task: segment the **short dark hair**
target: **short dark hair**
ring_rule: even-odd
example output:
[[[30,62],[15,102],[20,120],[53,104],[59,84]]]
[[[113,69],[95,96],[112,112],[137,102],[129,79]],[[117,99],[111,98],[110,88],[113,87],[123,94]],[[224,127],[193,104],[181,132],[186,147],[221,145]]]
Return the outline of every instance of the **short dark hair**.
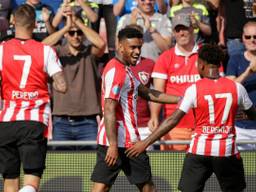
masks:
[[[118,41],[121,41],[125,39],[136,38],[143,38],[143,33],[139,30],[134,27],[129,26],[131,27],[126,27],[122,29],[118,32]]]
[[[35,9],[30,5],[26,4],[22,4],[14,11],[15,25],[22,26],[26,28],[29,28],[34,27],[35,23],[36,16]]]
[[[218,45],[208,44],[204,44],[199,50],[198,52],[199,58],[200,59],[206,62],[208,63],[206,64],[211,64],[215,65],[220,66],[223,61],[224,61],[225,57],[225,55],[223,51]]]

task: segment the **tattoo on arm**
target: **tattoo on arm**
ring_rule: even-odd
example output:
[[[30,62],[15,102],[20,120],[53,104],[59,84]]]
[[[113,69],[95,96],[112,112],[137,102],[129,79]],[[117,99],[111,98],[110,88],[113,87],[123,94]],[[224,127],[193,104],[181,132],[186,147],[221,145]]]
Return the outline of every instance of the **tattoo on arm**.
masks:
[[[54,74],[53,77],[53,85],[54,89],[60,92],[65,93],[67,90],[67,86],[65,81],[63,72],[58,72]]]
[[[116,121],[116,107],[118,102],[112,99],[105,99],[104,108],[104,120],[106,131],[107,137],[110,144],[111,145],[117,145],[118,141],[117,140]]]

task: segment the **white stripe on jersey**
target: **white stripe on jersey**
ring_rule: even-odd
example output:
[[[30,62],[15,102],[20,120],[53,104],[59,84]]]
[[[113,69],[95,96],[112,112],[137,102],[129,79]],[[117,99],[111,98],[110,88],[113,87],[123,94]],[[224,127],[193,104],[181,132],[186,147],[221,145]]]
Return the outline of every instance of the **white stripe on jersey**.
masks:
[[[115,75],[115,68],[113,68],[107,72],[105,76],[105,80],[104,78],[103,80],[106,87],[105,88],[105,93],[104,98],[108,98],[110,95],[110,93],[114,79]]]
[[[206,140],[208,136],[206,135],[201,135],[198,139],[197,147],[196,151],[197,149],[196,153],[200,155],[203,155],[205,151]]]
[[[156,78],[164,79],[168,79],[167,75],[165,74],[160,73],[156,72],[153,72],[151,76],[151,77]]]
[[[3,45],[0,45],[0,71],[2,71],[3,63]]]
[[[100,127],[99,125],[98,133],[97,138],[98,136],[97,140],[99,144],[103,144],[105,132],[105,129],[103,129],[104,123],[104,117],[103,117],[100,122]]]
[[[45,106],[43,114],[43,123],[47,125],[49,124],[49,115],[51,115],[51,113],[50,102],[48,102]]]
[[[10,101],[9,104],[8,110],[7,108],[5,115],[4,113],[3,121],[10,121],[13,115],[15,110],[16,104],[14,101]],[[5,107],[5,103],[4,101],[4,105]]]
[[[36,100],[35,102],[35,106],[34,106],[32,110],[31,108],[30,115],[31,116],[30,119],[35,121],[39,121],[39,109],[40,105],[44,104],[43,103],[43,100]]]
[[[62,71],[61,63],[60,63],[59,59],[58,59],[56,54],[50,46],[44,45],[44,71],[51,77],[56,73]]]
[[[215,134],[212,140],[211,141],[211,156],[219,156],[220,152],[220,138],[221,140],[223,136],[221,135],[223,134]]]
[[[25,111],[29,106],[30,102],[28,101],[22,101],[21,103],[21,107],[19,111],[16,116],[16,120],[24,120],[25,118]]]

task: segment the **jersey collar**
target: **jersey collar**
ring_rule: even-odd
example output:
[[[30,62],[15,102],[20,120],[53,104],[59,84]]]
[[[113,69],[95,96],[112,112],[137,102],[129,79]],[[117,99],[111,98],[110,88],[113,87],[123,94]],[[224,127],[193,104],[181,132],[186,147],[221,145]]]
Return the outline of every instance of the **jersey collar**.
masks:
[[[175,48],[175,54],[179,56],[185,56],[183,57],[189,56],[198,52],[198,48],[199,48],[197,44],[195,44],[192,50],[189,54],[184,54],[178,47],[176,43]]]

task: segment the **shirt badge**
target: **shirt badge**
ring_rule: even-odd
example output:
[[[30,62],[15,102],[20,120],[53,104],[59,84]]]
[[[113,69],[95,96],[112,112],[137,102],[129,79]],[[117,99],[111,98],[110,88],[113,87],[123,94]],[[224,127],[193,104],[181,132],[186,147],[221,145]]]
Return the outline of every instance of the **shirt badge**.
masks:
[[[143,85],[146,85],[149,81],[150,77],[149,73],[145,72],[140,72],[138,73],[140,81]]]
[[[112,88],[112,92],[114,95],[118,95],[119,94],[121,89],[120,88],[118,85],[116,85]]]

